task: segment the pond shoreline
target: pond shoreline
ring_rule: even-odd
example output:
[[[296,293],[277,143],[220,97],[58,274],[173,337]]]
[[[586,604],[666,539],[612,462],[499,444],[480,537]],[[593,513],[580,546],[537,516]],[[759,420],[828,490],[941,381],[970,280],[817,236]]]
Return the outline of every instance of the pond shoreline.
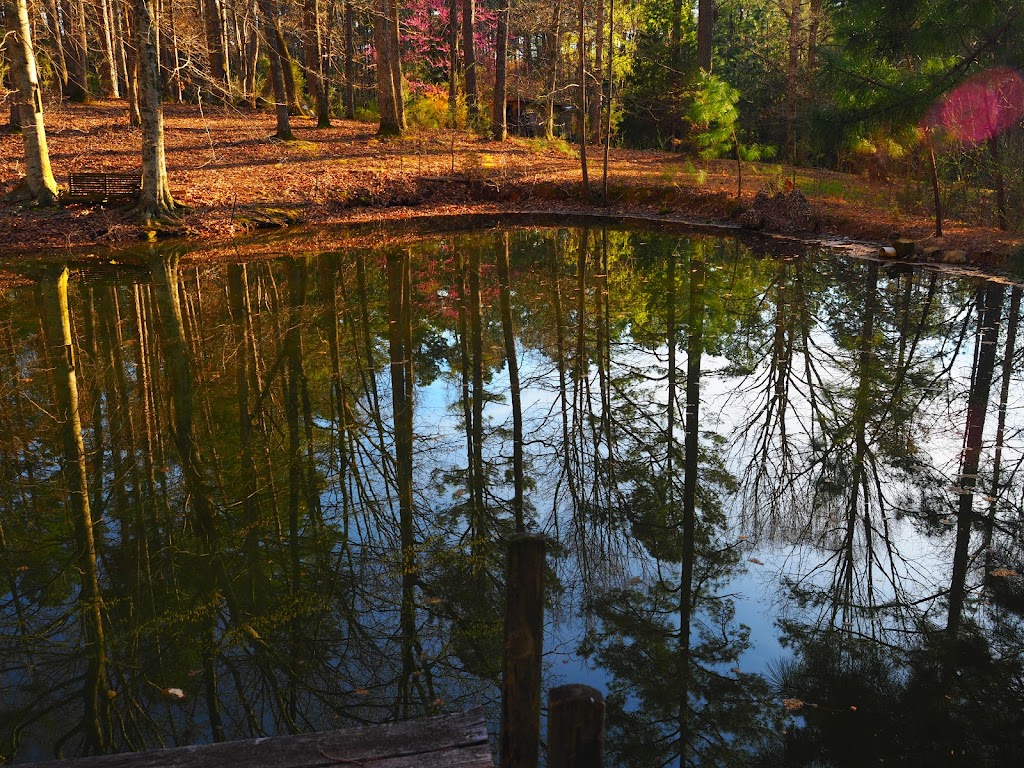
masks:
[[[183,244],[232,248],[239,238],[263,229],[289,229],[295,224],[334,227],[434,218],[515,215],[605,217],[728,234],[749,233],[736,221],[758,191],[794,187],[808,197],[815,233],[756,233],[785,240],[842,248],[868,257],[896,237],[908,238],[934,254],[916,261],[938,261],[943,252],[955,251],[974,272],[1003,273],[1024,244],[1021,236],[951,221],[944,239],[931,238],[932,222],[919,201],[897,203],[901,192],[893,185],[849,174],[761,163],[742,164],[742,196],[738,198],[735,160],[699,160],[676,153],[612,149],[609,170],[609,205],[585,200],[573,148],[562,142],[513,138],[500,144],[465,132],[416,129],[400,140],[380,141],[371,124],[339,120],[330,129],[316,129],[297,120],[295,142],[272,139],[273,119],[269,114],[225,109],[203,113],[188,105],[167,104],[166,142],[171,187],[184,210],[160,229],[147,231],[126,207],[81,206],[28,210],[0,202],[0,237],[7,258],[49,260],[57,250],[85,259],[87,251],[127,248],[154,240],[175,238]],[[99,100],[89,105],[50,104],[46,117],[53,166],[60,184],[71,170],[122,171],[138,164],[138,131],[127,127],[123,104]],[[12,189],[20,174],[21,136],[0,133],[0,195]],[[591,163],[594,197],[600,192],[600,163]]]

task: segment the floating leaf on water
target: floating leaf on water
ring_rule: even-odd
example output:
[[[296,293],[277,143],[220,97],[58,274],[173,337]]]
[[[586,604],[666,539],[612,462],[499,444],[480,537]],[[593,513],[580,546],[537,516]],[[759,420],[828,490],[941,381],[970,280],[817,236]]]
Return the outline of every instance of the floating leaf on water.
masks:
[[[174,699],[179,700],[183,700],[185,697],[185,693],[182,689],[174,687],[162,689],[162,693],[167,696]]]
[[[636,586],[643,583],[643,579],[639,576],[635,576],[630,579],[628,583],[632,586]]]
[[[751,557],[750,559],[749,557],[749,562],[750,562],[757,565],[763,565],[763,562],[756,558]]]
[[[795,711],[801,709],[806,703],[797,698],[784,698],[782,701],[785,708],[790,711]]]
[[[365,696],[369,694],[369,690],[364,688],[359,688],[355,690],[355,693],[360,696]]]

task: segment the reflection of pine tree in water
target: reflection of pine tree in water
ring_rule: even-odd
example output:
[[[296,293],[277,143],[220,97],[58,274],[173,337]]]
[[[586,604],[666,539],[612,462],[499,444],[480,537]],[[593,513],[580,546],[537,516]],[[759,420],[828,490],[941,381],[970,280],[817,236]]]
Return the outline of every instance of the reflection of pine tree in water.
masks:
[[[701,246],[692,246],[684,266],[688,289],[686,323],[685,415],[681,473],[673,467],[679,448],[675,432],[677,400],[676,368],[678,282],[676,250],[668,255],[664,285],[652,286],[652,292],[662,288],[665,298],[665,337],[668,345],[667,404],[664,433],[631,448],[616,471],[631,489],[630,518],[633,533],[659,561],[657,576],[633,589],[607,590],[595,598],[591,607],[601,626],[588,635],[582,650],[613,675],[608,698],[609,747],[625,765],[665,765],[675,754],[680,764],[701,763],[719,765],[739,764],[763,739],[770,720],[761,700],[766,692],[759,678],[739,671],[739,657],[748,646],[746,629],[735,625],[732,601],[715,596],[715,589],[738,565],[736,549],[720,544],[723,519],[718,494],[732,483],[716,456],[700,448],[700,391],[701,359],[704,351],[706,268]],[[664,473],[653,467],[647,446],[665,445]],[[678,562],[678,578],[668,574]]]

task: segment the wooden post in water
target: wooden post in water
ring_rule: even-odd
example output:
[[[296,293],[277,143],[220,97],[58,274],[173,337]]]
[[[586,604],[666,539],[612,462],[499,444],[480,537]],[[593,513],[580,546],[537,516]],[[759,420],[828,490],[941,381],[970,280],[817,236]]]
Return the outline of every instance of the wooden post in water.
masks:
[[[506,601],[500,754],[500,768],[536,768],[539,758],[540,712],[545,560],[546,542],[544,537],[534,534],[518,534],[508,541],[506,577]]]
[[[585,685],[573,684],[552,689],[549,694],[548,725],[548,768],[602,768],[604,760],[604,705],[602,694],[596,689]]]

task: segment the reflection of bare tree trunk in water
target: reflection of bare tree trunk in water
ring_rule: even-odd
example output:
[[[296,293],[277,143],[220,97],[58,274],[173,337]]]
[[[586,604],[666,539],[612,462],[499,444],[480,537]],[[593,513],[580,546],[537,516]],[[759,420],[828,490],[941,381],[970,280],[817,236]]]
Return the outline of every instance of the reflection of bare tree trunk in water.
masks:
[[[602,232],[602,272],[599,287],[599,317],[598,328],[604,330],[599,334],[598,354],[602,403],[602,419],[606,446],[608,506],[610,512],[612,504],[612,495],[615,491],[616,483],[614,470],[615,458],[613,447],[613,411],[611,397],[611,344],[609,270],[609,256],[608,227],[603,227]]]
[[[483,460],[483,411],[485,394],[483,380],[483,364],[482,309],[480,279],[480,257],[479,248],[471,247],[469,256],[470,326],[472,377],[472,403],[473,459],[471,472],[472,484],[472,500],[474,519],[474,539],[478,549],[489,536],[489,517],[484,500],[485,478]],[[482,558],[474,557],[478,567],[482,567]]]
[[[156,453],[160,443],[154,437],[155,430],[154,423],[154,394],[150,362],[153,353],[151,349],[152,343],[151,332],[152,328],[147,309],[147,303],[141,286],[135,285],[134,292],[137,342],[136,377],[140,391],[141,409],[144,443],[143,448],[144,466],[147,486],[145,495],[148,501],[150,524],[155,531],[160,529],[156,514],[156,504],[158,495],[163,498],[166,505],[166,487],[162,482],[158,492],[157,477],[157,467],[163,467],[162,457]],[[162,481],[165,476],[161,468],[160,476]]]
[[[213,506],[202,469],[202,458],[195,439],[193,419],[193,381],[178,290],[178,257],[174,255],[154,256],[151,266],[160,319],[160,334],[171,397],[172,413],[172,438],[178,453],[183,477],[191,498],[191,506],[202,551],[209,562],[203,598],[215,602],[219,585],[229,596],[229,584],[219,545],[219,534]],[[216,742],[225,739],[217,692],[215,660],[215,618],[213,612],[204,629],[203,670],[206,701],[212,737]]]
[[[83,320],[86,348],[93,367],[92,385],[90,395],[92,402],[92,469],[90,483],[91,499],[90,503],[91,513],[96,517],[102,519],[103,515],[105,470],[104,465],[104,421],[103,406],[104,400],[102,393],[106,371],[99,352],[95,320],[96,316],[95,290],[91,287],[85,287],[86,309]]]
[[[1012,287],[1007,326],[1007,337],[1004,354],[997,424],[991,483],[989,494],[991,498],[985,524],[985,536],[983,550],[985,554],[985,574],[988,575],[991,569],[993,535],[998,503],[1002,492],[1002,453],[1005,437],[1005,430],[1009,393],[1013,370],[1013,362],[1016,352],[1016,341],[1022,289],[1018,286]]]
[[[559,379],[559,398],[562,427],[562,470],[569,488],[570,503],[575,517],[578,498],[575,481],[575,477],[571,461],[571,435],[569,421],[569,407],[567,377],[567,353],[560,284],[560,270],[562,254],[559,240],[555,239],[555,251],[552,258],[552,294],[557,347],[555,355]]]
[[[473,532],[473,538],[476,542],[477,513],[475,503],[475,437],[473,405],[470,388],[472,376],[469,331],[469,315],[470,309],[468,265],[461,249],[455,251],[455,262],[459,277],[458,320],[458,329],[460,356],[461,386],[461,397],[466,445],[466,490],[470,507],[469,524]]]
[[[410,710],[413,674],[415,670],[414,650],[416,629],[415,600],[415,586],[417,575],[412,505],[413,455],[413,428],[411,322],[411,297],[410,258],[407,252],[392,252],[387,254],[387,276],[390,364],[400,518],[402,589],[401,614],[402,670],[396,714],[401,717],[407,717]]]
[[[343,536],[342,549],[348,548],[350,506],[348,473],[349,463],[349,455],[347,447],[347,440],[350,428],[349,397],[341,366],[341,348],[340,321],[337,303],[337,283],[334,264],[323,256],[320,263],[320,293],[326,309],[324,331],[328,341],[331,365],[331,390],[337,427],[336,432],[337,474],[336,487],[340,489],[342,498]]]
[[[689,710],[691,645],[690,638],[693,605],[694,571],[696,556],[696,502],[699,447],[699,417],[701,364],[703,348],[705,266],[702,253],[694,252],[690,262],[689,279],[689,291],[685,419],[684,432],[684,477],[682,507],[682,552],[679,609],[680,623],[679,640],[679,746],[680,766],[686,766],[687,754],[693,737],[689,725]],[[674,280],[670,285],[670,302],[675,303]],[[670,332],[674,345],[675,328],[670,325]],[[670,487],[674,480],[670,473],[668,480]]]
[[[257,498],[257,472],[253,450],[253,423],[249,392],[252,363],[249,352],[248,331],[250,312],[247,271],[243,264],[228,266],[228,288],[229,310],[232,322],[232,337],[237,357],[236,382],[238,393],[238,414],[239,422],[241,499],[246,533],[244,545],[248,570],[245,597],[250,612],[257,612],[258,586],[261,564],[258,548],[259,536],[259,512]]]
[[[1000,321],[1004,297],[1004,285],[987,282],[978,288],[977,301],[979,320],[970,389],[968,396],[966,427],[960,474],[958,478],[959,498],[957,517],[957,532],[952,571],[947,626],[948,654],[946,668],[947,681],[957,661],[959,633],[966,594],[970,539],[975,516],[973,509],[974,493],[980,461],[986,414],[994,373]]]
[[[509,374],[513,419],[513,475],[514,493],[513,510],[516,530],[520,532],[525,531],[524,509],[523,420],[518,361],[516,352],[515,333],[512,323],[510,288],[509,235],[506,231],[503,235],[503,250],[498,253],[498,272],[500,285],[499,296],[505,353]]]
[[[108,706],[106,674],[106,650],[97,560],[97,548],[90,505],[85,454],[80,415],[75,356],[72,342],[67,292],[69,272],[66,268],[56,275],[48,275],[40,281],[44,329],[53,369],[56,416],[63,438],[63,473],[68,491],[68,499],[75,524],[81,585],[88,662],[83,693],[85,710],[83,722],[86,753],[102,753],[108,748]]]

